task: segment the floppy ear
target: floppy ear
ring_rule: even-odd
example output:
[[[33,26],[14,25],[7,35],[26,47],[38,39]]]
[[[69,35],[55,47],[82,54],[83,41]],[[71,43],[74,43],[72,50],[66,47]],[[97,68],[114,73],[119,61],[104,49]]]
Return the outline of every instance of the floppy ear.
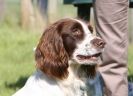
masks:
[[[35,59],[37,63],[37,65],[36,63],[37,68],[41,69],[44,73],[51,77],[55,77],[61,79],[66,78],[68,76],[68,72],[67,70],[68,66],[68,62],[69,58],[67,53],[64,47],[63,42],[61,35],[61,27],[64,27],[62,26],[61,26],[60,22],[58,22],[48,27],[43,34],[37,47],[35,53]]]

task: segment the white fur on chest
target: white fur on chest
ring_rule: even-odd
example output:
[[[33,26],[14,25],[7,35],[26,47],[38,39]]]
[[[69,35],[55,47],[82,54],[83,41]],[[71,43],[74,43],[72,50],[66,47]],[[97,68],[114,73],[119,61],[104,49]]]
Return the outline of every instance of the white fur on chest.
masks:
[[[71,66],[73,67],[69,67],[68,71],[69,69],[69,75],[67,79],[61,80],[57,80],[57,82],[62,90],[64,92],[65,96],[90,96],[88,93],[88,86],[89,88],[88,84],[89,78],[84,77],[80,78],[78,75],[78,70],[80,66]],[[75,69],[77,70],[73,70],[73,68]]]
[[[90,90],[89,82],[89,78],[84,77],[84,76],[81,78],[79,78],[79,74],[78,69],[80,66],[72,66],[74,67],[69,67],[69,74],[68,78],[61,80],[54,79],[50,79],[50,78],[40,71],[38,71],[30,77],[24,87],[14,94],[13,96],[92,96]]]

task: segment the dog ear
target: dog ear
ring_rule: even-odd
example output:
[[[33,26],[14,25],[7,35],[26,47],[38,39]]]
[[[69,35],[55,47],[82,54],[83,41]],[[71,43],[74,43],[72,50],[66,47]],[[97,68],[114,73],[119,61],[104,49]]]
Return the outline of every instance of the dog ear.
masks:
[[[68,69],[68,63],[69,57],[64,47],[64,46],[61,34],[61,27],[63,27],[60,22],[56,22],[56,23],[48,27],[43,34],[35,51],[35,59],[37,63],[37,65],[36,63],[37,68],[41,69],[44,73],[51,77],[62,79],[67,77],[68,76],[68,72],[67,67]]]

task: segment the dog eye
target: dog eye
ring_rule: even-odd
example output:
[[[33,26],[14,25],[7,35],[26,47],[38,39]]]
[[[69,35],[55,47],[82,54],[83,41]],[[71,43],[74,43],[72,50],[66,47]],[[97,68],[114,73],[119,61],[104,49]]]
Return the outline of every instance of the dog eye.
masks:
[[[72,33],[74,36],[78,36],[82,35],[82,33],[78,28],[74,28],[72,31]]]

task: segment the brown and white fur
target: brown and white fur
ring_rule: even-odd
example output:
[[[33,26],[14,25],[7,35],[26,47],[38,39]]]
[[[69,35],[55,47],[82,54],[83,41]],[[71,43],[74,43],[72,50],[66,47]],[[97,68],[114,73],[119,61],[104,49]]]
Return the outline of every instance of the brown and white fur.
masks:
[[[67,18],[66,19],[62,19],[56,22],[47,28],[43,34],[35,51],[35,56],[37,71],[30,77],[29,78],[24,87],[14,94],[13,96],[91,96],[91,92],[90,90],[91,88],[88,83],[90,79],[95,77],[97,64],[98,64],[99,58],[100,55],[103,50],[105,43],[102,39],[92,34],[92,30],[90,25],[88,26],[82,21],[77,19],[73,19]]]

